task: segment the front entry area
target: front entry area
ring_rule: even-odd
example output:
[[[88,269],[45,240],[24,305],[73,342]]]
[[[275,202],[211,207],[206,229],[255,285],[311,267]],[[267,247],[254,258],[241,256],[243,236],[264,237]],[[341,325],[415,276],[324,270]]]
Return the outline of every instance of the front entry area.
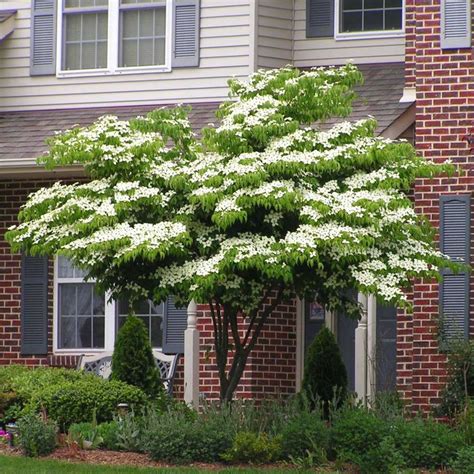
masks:
[[[370,379],[376,393],[387,391],[394,391],[396,387],[396,308],[392,306],[386,306],[376,303],[375,308],[375,315],[369,323],[367,329],[369,335],[368,340],[373,342],[373,351],[367,351],[367,365],[372,371]],[[358,321],[350,319],[343,314],[329,314],[317,303],[306,302],[302,305],[303,333],[302,341],[304,345],[304,356],[309,346],[321,328],[326,325],[334,332],[341,351],[341,355],[347,370],[349,391],[355,392],[356,383],[356,330],[358,326]]]

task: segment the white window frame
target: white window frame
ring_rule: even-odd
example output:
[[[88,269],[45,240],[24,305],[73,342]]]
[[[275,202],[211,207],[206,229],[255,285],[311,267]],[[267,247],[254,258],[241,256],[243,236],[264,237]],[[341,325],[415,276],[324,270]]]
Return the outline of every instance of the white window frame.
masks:
[[[119,67],[119,45],[121,40],[120,35],[120,0],[109,0],[108,11],[107,57],[107,68],[95,69],[67,70],[63,70],[63,30],[64,0],[59,0],[58,4],[56,46],[56,75],[58,78],[71,77],[107,76],[112,75],[153,73],[162,72],[171,72],[172,41],[173,9],[174,0],[164,0],[166,11],[166,34],[165,65],[154,66]]]
[[[54,277],[53,300],[53,352],[56,354],[69,354],[73,355],[80,354],[88,354],[99,353],[113,350],[115,336],[114,332],[115,328],[114,315],[115,317],[115,302],[110,300],[110,295],[106,294],[105,299],[104,324],[104,348],[59,348],[59,329],[60,325],[59,302],[59,285],[66,283],[94,283],[94,280],[86,280],[81,277],[59,277],[59,258],[54,258]]]
[[[341,5],[343,0],[335,0],[335,9],[334,22],[335,40],[341,41],[361,39],[359,40],[368,39],[374,39],[397,38],[405,36],[405,14],[406,4],[405,0],[402,0],[402,29],[398,30],[385,30],[373,31],[351,32],[340,32],[342,10]]]

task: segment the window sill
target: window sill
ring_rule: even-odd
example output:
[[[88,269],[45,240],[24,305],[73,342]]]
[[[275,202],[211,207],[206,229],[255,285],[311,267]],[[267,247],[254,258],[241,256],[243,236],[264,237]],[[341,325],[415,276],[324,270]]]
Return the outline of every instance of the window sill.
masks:
[[[133,74],[160,73],[166,73],[171,72],[171,67],[165,66],[146,66],[142,67],[118,68],[115,70],[87,70],[65,71],[57,71],[56,77],[60,79],[69,78],[94,77],[109,76],[116,76]]]
[[[92,349],[88,348],[86,349],[54,349],[53,351],[53,355],[58,356],[76,356],[87,355],[100,354],[106,352],[110,352],[105,349]]]
[[[365,32],[343,33],[336,33],[335,38],[336,41],[361,40],[376,39],[401,38],[405,36],[405,30],[398,30],[396,31],[383,31]]]

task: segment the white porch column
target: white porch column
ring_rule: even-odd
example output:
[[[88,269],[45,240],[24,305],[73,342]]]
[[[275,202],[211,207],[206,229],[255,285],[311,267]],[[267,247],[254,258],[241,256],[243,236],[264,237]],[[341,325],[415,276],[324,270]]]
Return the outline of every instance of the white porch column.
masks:
[[[192,406],[197,409],[199,405],[199,333],[196,326],[197,318],[197,306],[195,301],[193,299],[188,306],[187,313],[187,329],[185,330],[184,341],[184,399],[187,404]]]
[[[377,307],[375,295],[369,295],[368,300],[367,317],[368,321],[367,334],[367,379],[367,398],[369,403],[374,403],[376,391],[376,341]]]
[[[362,313],[361,318],[355,331],[355,390],[359,399],[365,404],[367,400],[367,305],[368,297],[360,292],[358,295],[358,301],[362,308]]]

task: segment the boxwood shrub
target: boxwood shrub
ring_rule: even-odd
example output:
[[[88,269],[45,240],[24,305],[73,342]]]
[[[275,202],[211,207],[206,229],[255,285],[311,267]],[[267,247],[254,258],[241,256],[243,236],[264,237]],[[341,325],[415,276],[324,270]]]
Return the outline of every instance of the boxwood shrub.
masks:
[[[27,408],[36,411],[45,409],[49,417],[56,421],[62,430],[66,430],[72,423],[78,423],[92,420],[94,412],[98,422],[110,421],[117,412],[117,404],[126,402],[131,407],[140,407],[146,403],[147,397],[141,389],[119,381],[107,381],[93,375],[88,375],[73,383],[68,382],[50,387],[45,387],[34,394]]]
[[[19,366],[0,367],[0,393],[9,393],[9,405],[15,405],[19,417],[29,413],[37,413],[45,409],[49,418],[57,422],[61,430],[66,430],[73,423],[87,422],[91,421],[95,412],[98,422],[112,420],[119,403],[127,403],[131,406],[140,407],[146,404],[147,398],[143,391],[138,388],[119,381],[107,381],[97,376],[69,369],[45,367],[30,369]]]

